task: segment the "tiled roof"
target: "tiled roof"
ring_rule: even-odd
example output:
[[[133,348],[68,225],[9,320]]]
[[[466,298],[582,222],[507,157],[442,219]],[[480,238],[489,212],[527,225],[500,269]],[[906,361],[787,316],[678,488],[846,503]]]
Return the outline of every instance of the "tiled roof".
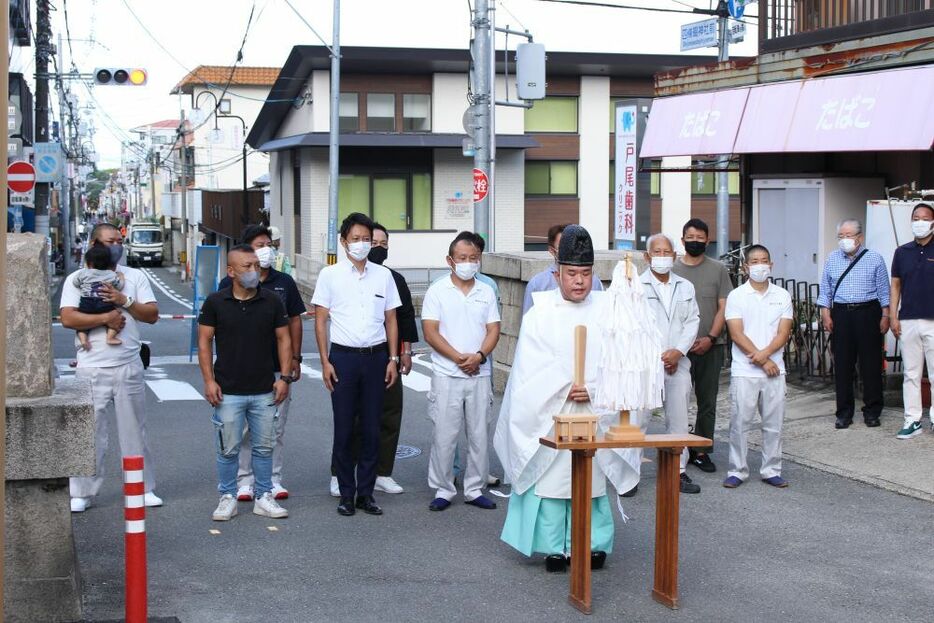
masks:
[[[261,86],[270,87],[275,83],[280,71],[280,67],[265,67],[239,66],[235,68],[231,79],[231,66],[199,65],[182,79],[172,90],[170,94],[185,93],[191,93],[194,86],[215,86],[220,89],[230,80],[230,85],[247,86]]]

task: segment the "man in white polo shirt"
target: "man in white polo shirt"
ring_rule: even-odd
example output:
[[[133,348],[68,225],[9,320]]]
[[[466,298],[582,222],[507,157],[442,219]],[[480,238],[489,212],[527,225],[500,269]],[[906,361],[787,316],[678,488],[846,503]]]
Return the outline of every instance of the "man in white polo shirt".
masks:
[[[107,413],[110,403],[114,404],[120,452],[124,455],[142,455],[144,459],[145,506],[162,506],[162,500],[154,494],[153,462],[145,431],[145,386],[143,365],[140,356],[141,343],[138,322],[153,324],[158,321],[158,306],[147,277],[139,270],[121,265],[116,269],[124,275],[125,283],[122,292],[106,286],[102,298],[120,308],[104,314],[86,314],[79,311],[80,293],[69,275],[63,282],[60,304],[62,327],[89,332],[90,350],[78,348],[76,376],[90,380],[95,414],[96,471],[94,477],[74,477],[70,479],[71,512],[84,512],[102,487],[104,470],[104,458],[109,438]],[[123,255],[122,236],[116,227],[107,222],[94,227],[89,237],[89,245],[103,245],[110,251],[112,262],[116,265]],[[107,344],[106,327],[119,328],[121,344]]]
[[[497,505],[481,494],[488,474],[488,426],[492,411],[491,363],[489,358],[499,339],[500,319],[496,297],[492,288],[477,279],[483,242],[479,235],[472,232],[461,232],[450,245],[447,262],[452,272],[449,277],[438,280],[426,292],[421,315],[425,339],[432,348],[433,376],[429,396],[428,414],[434,425],[429,461],[429,486],[437,492],[428,509],[441,512],[449,507],[456,493],[453,470],[453,460],[458,438],[466,421],[467,459],[463,482],[466,502],[483,509],[494,509]]]
[[[782,446],[781,441],[785,396],[785,369],[782,351],[790,336],[793,316],[792,300],[788,291],[769,282],[772,265],[769,252],[763,245],[753,244],[745,251],[744,268],[750,281],[730,292],[726,300],[725,317],[732,342],[731,387],[732,409],[730,425],[729,473],[722,486],[735,489],[748,478],[747,451],[747,435],[758,408],[762,424],[762,461],[759,474],[765,483],[781,488],[789,485],[781,476]]]
[[[383,512],[373,498],[376,474],[380,428],[385,390],[398,380],[399,346],[396,310],[402,303],[389,269],[367,260],[371,247],[373,220],[360,213],[351,213],[341,224],[340,239],[349,261],[326,267],[320,271],[311,303],[315,306],[315,334],[321,359],[323,382],[331,394],[334,422],[332,458],[340,490],[339,514],[350,517],[358,508],[368,514],[379,515]],[[359,457],[354,457],[352,440],[355,419],[360,440]],[[328,323],[330,319],[330,349],[328,349]]]

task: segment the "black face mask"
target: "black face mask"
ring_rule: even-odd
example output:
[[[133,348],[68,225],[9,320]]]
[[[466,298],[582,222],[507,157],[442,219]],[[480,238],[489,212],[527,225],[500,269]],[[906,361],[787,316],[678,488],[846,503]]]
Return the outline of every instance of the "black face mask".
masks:
[[[368,260],[374,263],[382,265],[388,256],[388,249],[381,246],[375,246],[370,249],[368,256]]]
[[[693,257],[698,257],[704,254],[707,247],[707,243],[699,241],[687,241],[684,243],[686,252]]]

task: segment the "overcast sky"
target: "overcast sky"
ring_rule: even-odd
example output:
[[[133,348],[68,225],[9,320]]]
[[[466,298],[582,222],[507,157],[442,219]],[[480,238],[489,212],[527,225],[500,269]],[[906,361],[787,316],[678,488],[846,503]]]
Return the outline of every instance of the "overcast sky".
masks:
[[[93,102],[86,88],[76,81],[71,85],[82,105],[94,104],[95,142],[102,168],[119,165],[121,139],[137,138],[126,133],[130,128],[179,115],[179,98],[168,93],[189,70],[201,64],[226,65],[234,64],[252,6],[256,8],[243,53],[242,65],[282,66],[293,45],[315,45],[321,43],[283,0],[56,0],[52,23],[54,43],[59,33],[66,40],[65,13],[67,9],[74,61],[79,71],[88,73],[99,66],[138,66],[147,68],[149,77],[146,87],[95,87]],[[549,50],[630,53],[678,53],[680,24],[701,20],[704,16],[555,4],[538,0],[503,0],[497,3],[497,25],[526,28]],[[341,44],[358,46],[467,48],[469,37],[468,0],[342,0],[341,5]],[[318,33],[330,44],[333,0],[289,0]],[[611,3],[686,10],[688,5],[708,8],[709,0],[602,0]],[[33,74],[35,47],[14,49],[10,70]],[[746,26],[750,35],[745,43],[731,46],[731,55],[755,55],[755,20]],[[72,61],[66,41],[63,45],[66,65],[70,66]],[[496,46],[502,50],[503,40],[500,34]],[[711,49],[696,51],[701,54],[716,53]],[[517,39],[509,41],[512,50]]]

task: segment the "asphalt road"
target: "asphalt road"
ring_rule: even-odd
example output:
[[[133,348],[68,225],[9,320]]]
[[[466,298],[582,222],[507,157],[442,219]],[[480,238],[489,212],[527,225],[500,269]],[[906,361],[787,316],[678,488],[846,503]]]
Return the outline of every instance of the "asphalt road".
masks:
[[[157,491],[165,500],[165,507],[147,510],[150,614],[188,622],[435,621],[529,621],[585,619],[567,604],[567,575],[546,574],[541,561],[526,559],[498,540],[507,502],[490,512],[464,505],[461,498],[445,513],[428,512],[427,449],[430,427],[425,414],[424,380],[431,372],[421,360],[405,391],[405,413],[400,443],[423,450],[417,457],[398,460],[394,476],[407,490],[401,496],[377,495],[386,515],[339,517],[328,491],[331,430],[329,398],[320,380],[307,376],[297,385],[288,425],[284,483],[290,491],[288,520],[271,520],[252,515],[250,505],[240,503],[240,515],[227,524],[209,519],[217,500],[209,406],[192,393],[202,390],[197,366],[186,362],[190,321],[165,319],[143,330],[157,359],[148,372],[148,430],[156,459]],[[931,579],[934,575],[931,504],[786,462],[784,475],[793,484],[781,491],[754,481],[732,491],[719,486],[724,471],[709,475],[690,470],[703,493],[681,498],[680,575],[681,611],[669,610],[650,599],[653,567],[655,463],[646,465],[638,496],[625,502],[627,525],[617,517],[616,545],[605,569],[593,574],[594,613],[589,620],[743,622],[772,621],[931,621]],[[108,478],[101,494],[88,511],[74,517],[75,539],[84,582],[86,618],[91,621],[122,618],[123,530],[118,453],[113,450],[107,460]],[[190,301],[190,292],[169,270],[155,269],[167,292],[156,289],[162,313],[188,313],[177,299]],[[54,329],[56,358],[63,375],[73,354],[71,331]],[[313,353],[312,325],[308,321],[304,351]],[[725,445],[720,443],[712,459],[725,467]],[[309,357],[312,377],[318,362]]]

